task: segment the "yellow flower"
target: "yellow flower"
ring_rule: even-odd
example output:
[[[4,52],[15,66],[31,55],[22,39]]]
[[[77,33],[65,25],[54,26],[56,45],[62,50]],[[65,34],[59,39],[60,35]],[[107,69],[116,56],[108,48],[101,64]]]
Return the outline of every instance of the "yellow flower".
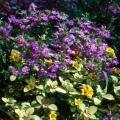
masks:
[[[92,87],[89,85],[87,85],[83,84],[82,86],[81,93],[82,91],[82,95],[89,97],[92,97],[94,93],[93,92],[93,91]]]
[[[43,60],[47,63],[51,63],[50,64],[52,63],[52,59],[45,59]]]
[[[76,70],[79,66],[79,64],[77,60],[73,60],[75,61],[72,61],[72,67],[76,68]]]
[[[57,118],[56,112],[52,111],[53,112],[50,112],[49,116],[49,120],[56,120],[56,116]]]
[[[13,61],[19,61],[21,59],[20,56],[20,52],[18,51],[12,51],[10,56],[10,60]]]
[[[31,79],[27,86],[27,89],[30,90],[34,89],[35,87],[35,80],[33,80]]]
[[[89,78],[92,80],[94,80],[95,77],[93,73],[89,73]]]
[[[110,53],[110,55],[111,53],[114,58],[115,54],[114,49],[113,49],[110,47],[109,46],[106,50],[106,52]]]
[[[81,101],[80,99],[76,99],[75,97],[74,102],[74,104],[77,106],[79,106]]]
[[[113,67],[112,70],[113,73],[118,74],[120,73],[120,69],[115,67]]]

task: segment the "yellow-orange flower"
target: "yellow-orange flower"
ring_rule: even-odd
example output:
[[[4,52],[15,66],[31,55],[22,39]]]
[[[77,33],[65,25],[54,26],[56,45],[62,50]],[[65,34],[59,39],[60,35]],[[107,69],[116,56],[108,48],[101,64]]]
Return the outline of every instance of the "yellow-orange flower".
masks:
[[[113,73],[118,74],[120,73],[120,69],[115,67],[113,67],[112,70]]]
[[[52,59],[45,59],[43,60],[47,63],[51,63],[50,64],[53,62]]]
[[[27,86],[27,89],[30,90],[34,89],[35,87],[35,80],[33,80],[31,79]]]
[[[74,104],[77,106],[79,106],[81,101],[80,99],[76,99],[75,97],[74,102]]]
[[[79,66],[79,64],[77,60],[73,60],[75,61],[72,61],[72,67],[76,68],[76,70]]]
[[[56,120],[56,116],[57,118],[56,112],[52,111],[53,112],[50,112],[49,116],[49,120]]]
[[[110,47],[109,46],[106,50],[106,52],[110,53],[114,58],[115,54],[114,49],[113,49]]]
[[[82,86],[81,93],[82,91],[82,95],[89,97],[92,97],[94,93],[93,92],[93,91],[92,87],[89,85],[87,85],[83,84]]]
[[[10,60],[13,61],[19,61],[21,59],[20,56],[20,52],[18,51],[12,51],[10,56]]]

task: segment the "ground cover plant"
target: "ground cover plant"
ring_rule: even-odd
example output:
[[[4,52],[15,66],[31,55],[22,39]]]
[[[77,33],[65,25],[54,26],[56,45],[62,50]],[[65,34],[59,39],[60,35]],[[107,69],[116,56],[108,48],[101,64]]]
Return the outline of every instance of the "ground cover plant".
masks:
[[[6,18],[4,14],[1,15],[0,28],[0,75],[1,95],[0,93],[1,99],[0,104],[5,107],[5,110],[19,120],[58,120],[56,119],[65,120],[86,120],[93,119],[97,120],[104,119],[102,120],[111,119],[120,119],[120,103],[120,84],[119,80],[120,74],[120,69],[116,67],[118,64],[118,60],[115,53],[114,49],[104,42],[104,40],[110,38],[110,30],[107,30],[105,26],[97,27],[94,24],[94,23],[83,17],[78,19],[69,19],[68,15],[61,13],[56,10],[39,10],[36,5],[32,3],[27,10],[22,10],[17,7],[16,13],[8,15]]]

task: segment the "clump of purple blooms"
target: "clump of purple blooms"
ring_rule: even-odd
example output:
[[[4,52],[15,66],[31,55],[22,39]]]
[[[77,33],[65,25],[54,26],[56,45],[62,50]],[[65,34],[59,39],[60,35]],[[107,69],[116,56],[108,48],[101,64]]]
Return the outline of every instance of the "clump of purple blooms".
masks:
[[[120,14],[120,7],[114,7],[113,5],[109,5],[108,8],[109,11],[115,14]]]
[[[111,114],[113,115],[106,115],[100,120],[120,120],[120,115],[116,114]]]
[[[21,56],[24,61],[25,59],[26,66],[22,68],[22,73],[24,74],[28,74],[29,72],[29,66],[35,68],[33,67],[38,66],[38,72],[37,70],[36,75],[39,79],[39,77],[46,77],[46,76],[50,77],[54,79],[57,77],[57,71],[61,69],[62,70],[65,66],[69,67],[71,64],[73,60],[73,56],[72,54],[74,51],[81,52],[82,56],[81,55],[81,59],[88,58],[88,59],[85,64],[89,64],[96,75],[96,73],[99,68],[92,65],[93,64],[89,61],[99,61],[105,63],[109,70],[109,68],[111,64],[118,64],[117,59],[116,57],[111,58],[108,56],[106,56],[105,51],[108,46],[107,44],[99,42],[99,39],[105,38],[109,38],[110,36],[110,32],[104,28],[101,29],[97,27],[93,26],[92,22],[89,21],[85,22],[82,19],[78,21],[76,20],[68,20],[67,16],[63,14],[63,15],[59,13],[60,12],[54,10],[50,11],[44,11],[40,14],[37,14],[40,12],[36,9],[34,9],[31,14],[30,16],[27,16],[23,18],[17,18],[13,15],[9,17],[9,21],[12,25],[13,24],[19,28],[19,29],[26,30],[32,29],[32,27],[36,25],[38,26],[42,26],[47,27],[47,26],[49,22],[55,22],[55,26],[51,26],[56,30],[54,31],[53,32],[52,40],[47,43],[42,43],[42,41],[40,46],[39,40],[35,39],[31,40],[29,39],[25,39],[25,36],[22,34],[18,36],[17,37],[17,46],[21,51]],[[52,60],[51,64],[44,62],[44,59]],[[28,52],[25,51],[29,51],[29,55]]]

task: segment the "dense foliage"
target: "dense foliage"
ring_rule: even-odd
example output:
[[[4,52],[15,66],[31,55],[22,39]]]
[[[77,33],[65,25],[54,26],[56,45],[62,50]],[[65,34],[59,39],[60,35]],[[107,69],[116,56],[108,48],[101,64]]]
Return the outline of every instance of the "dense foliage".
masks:
[[[39,6],[38,7],[33,3],[29,4],[24,2],[32,2],[30,1],[18,1],[16,0],[9,3],[4,1],[0,16],[0,75],[0,98],[1,96],[0,104],[6,108],[4,109],[16,118],[14,119],[25,120],[54,120],[58,119],[65,120],[63,119],[73,120],[71,119],[80,120],[87,120],[92,119],[99,120],[120,119],[120,81],[119,83],[120,75],[120,70],[117,66],[119,63],[116,55],[116,51],[110,45],[104,42],[114,38],[113,34],[111,37],[110,32],[118,34],[116,29],[113,25],[114,21],[110,24],[100,24],[103,22],[99,22],[98,16],[91,18],[91,15],[85,14],[80,18],[75,18],[73,19],[63,12],[59,12],[54,9],[48,10],[44,8],[45,2],[42,1],[43,7]],[[104,18],[113,18],[119,19],[118,15],[120,10],[118,6],[114,7],[107,3],[107,8],[110,12]],[[20,6],[13,7],[16,3]],[[47,1],[47,5],[51,4]],[[36,4],[41,5],[36,2]]]

